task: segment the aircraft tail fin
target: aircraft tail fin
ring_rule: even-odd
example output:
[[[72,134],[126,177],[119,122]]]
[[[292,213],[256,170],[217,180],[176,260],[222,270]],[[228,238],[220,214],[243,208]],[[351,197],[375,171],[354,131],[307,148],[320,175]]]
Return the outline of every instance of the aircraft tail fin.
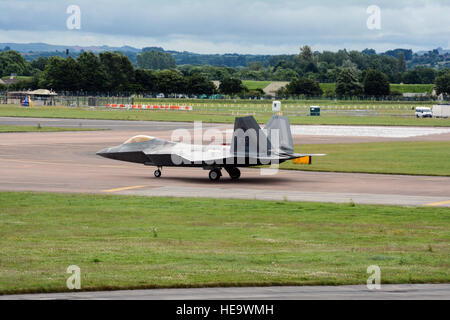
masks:
[[[272,139],[277,136],[279,137],[279,144],[278,146],[280,150],[290,153],[294,153],[294,145],[292,135],[290,128],[290,123],[288,118],[276,115],[274,115],[269,121],[265,127],[268,137]],[[272,130],[278,130],[278,133],[276,134],[273,132],[271,133]],[[271,145],[275,146],[277,145],[273,140]]]
[[[258,131],[261,129],[260,127],[253,116],[248,116],[246,117],[239,117],[235,118],[234,131],[239,130],[237,129],[242,129],[244,132],[250,129],[252,129],[256,131]]]
[[[235,119],[234,130],[232,141],[231,148],[232,153],[236,156],[257,156],[263,154],[267,154],[268,150],[270,150],[270,142],[267,138],[267,136],[264,132],[260,127],[253,116],[248,116]]]

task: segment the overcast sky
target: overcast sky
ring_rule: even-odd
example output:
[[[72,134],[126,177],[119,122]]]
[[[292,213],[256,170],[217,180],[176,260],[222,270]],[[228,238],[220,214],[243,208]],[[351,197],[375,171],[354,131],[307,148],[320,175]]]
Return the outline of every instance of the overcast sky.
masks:
[[[278,0],[129,0],[125,1],[103,0],[0,0],[0,42],[13,42],[17,43],[40,42],[65,45],[102,45],[119,46],[128,45],[140,48],[148,46],[160,46],[166,49],[204,53],[240,53],[271,54],[298,53],[300,45],[309,44],[316,50],[360,49],[371,48],[381,51],[397,48],[410,48],[414,50],[427,50],[439,47],[450,48],[450,1],[446,0],[332,0]],[[69,16],[66,12],[68,5],[78,5],[81,10],[81,30],[67,30],[66,22]],[[366,23],[369,16],[366,11],[371,4],[381,8],[381,30],[369,30]]]

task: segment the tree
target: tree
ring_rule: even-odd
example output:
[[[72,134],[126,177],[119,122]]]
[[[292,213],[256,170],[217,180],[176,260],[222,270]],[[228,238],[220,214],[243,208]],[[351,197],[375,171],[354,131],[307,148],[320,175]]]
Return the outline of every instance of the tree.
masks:
[[[450,69],[447,69],[446,72],[444,72],[436,78],[435,82],[436,86],[436,90],[437,94],[443,94],[450,95]]]
[[[32,61],[31,63],[31,67],[35,69],[37,69],[41,71],[44,71],[46,65],[48,61],[48,58],[46,57],[38,57],[38,58]]]
[[[158,83],[157,76],[154,71],[150,70],[141,69],[137,69],[135,72],[135,83],[136,81],[135,90],[138,92],[156,92],[158,87]]]
[[[186,88],[185,82],[183,76],[179,71],[173,70],[162,70],[157,73],[157,90],[162,93],[167,94],[180,93],[184,93]]]
[[[247,64],[247,68],[250,70],[255,71],[260,71],[264,68],[261,62],[257,61],[252,61],[254,62],[250,62]]]
[[[363,50],[362,53],[368,55],[375,55],[376,53],[377,52],[373,49],[371,49],[367,48]]]
[[[51,57],[48,62],[41,76],[39,83],[40,86],[45,88],[52,89],[59,91],[70,91],[74,92],[80,90],[80,69],[78,64],[75,60],[70,57],[66,59],[59,57]]]
[[[313,60],[313,53],[311,47],[307,45],[301,47],[300,52],[300,58],[304,60],[309,62]]]
[[[360,96],[363,92],[363,88],[354,72],[349,69],[343,69],[340,73],[337,79],[335,93],[340,97],[347,97]]]
[[[296,77],[298,77],[298,75],[294,70],[290,69],[278,68],[276,72],[273,74],[272,79],[272,80],[279,81],[291,81]]]
[[[194,73],[193,75],[186,77],[185,82],[186,80],[186,93],[189,94],[204,94],[209,95],[214,94],[215,90],[215,86],[213,82],[209,81],[208,80],[203,74],[199,73]]]
[[[21,54],[15,51],[10,50],[6,51],[0,52],[0,76],[8,76],[12,74],[23,75],[30,75],[31,68],[30,65],[24,58]]]
[[[407,69],[406,63],[405,56],[403,52],[399,52],[398,55],[398,71],[401,72],[405,72]]]
[[[429,84],[434,83],[436,75],[436,71],[434,69],[425,67],[423,66],[417,66],[403,75],[403,82],[407,84]]]
[[[245,91],[245,89],[243,85],[241,80],[236,78],[226,77],[221,82],[219,89],[221,93],[232,96],[240,93],[244,91]]]
[[[294,78],[286,87],[288,93],[291,94],[298,95],[300,94],[310,96],[319,96],[323,94],[323,92],[318,82],[307,78]]]
[[[378,70],[369,69],[366,73],[364,80],[364,93],[368,96],[386,96],[390,94],[390,84],[388,78],[385,74]]]
[[[83,52],[77,59],[78,64],[80,69],[80,87],[83,91],[90,92],[99,92],[103,91],[107,89],[107,72],[105,68],[102,64],[98,56],[97,56],[91,52]]]
[[[134,68],[130,60],[124,55],[120,53],[104,52],[100,54],[100,60],[102,64],[106,71],[107,87],[111,92],[115,92],[117,93],[130,91],[135,80]]]
[[[137,56],[137,61],[138,67],[145,69],[161,70],[168,69],[173,69],[176,67],[176,63],[174,57],[169,53],[153,50],[151,51],[147,51],[143,52]]]

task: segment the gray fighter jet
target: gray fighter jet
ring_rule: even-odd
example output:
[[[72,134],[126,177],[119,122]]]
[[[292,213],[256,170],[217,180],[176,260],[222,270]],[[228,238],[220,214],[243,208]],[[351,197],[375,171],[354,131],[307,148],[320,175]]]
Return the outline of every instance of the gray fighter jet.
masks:
[[[158,167],[154,174],[159,179],[163,167],[198,167],[209,171],[209,180],[218,181],[222,175],[222,169],[226,170],[232,180],[240,179],[241,174],[239,167],[249,167],[263,165],[276,165],[292,159],[297,163],[311,164],[311,156],[323,156],[319,154],[300,154],[294,153],[294,147],[288,118],[274,115],[262,130],[252,116],[236,118],[234,128],[231,145],[199,145],[173,142],[143,135],[136,136],[117,146],[104,149],[98,152],[97,155],[111,159],[136,163]]]

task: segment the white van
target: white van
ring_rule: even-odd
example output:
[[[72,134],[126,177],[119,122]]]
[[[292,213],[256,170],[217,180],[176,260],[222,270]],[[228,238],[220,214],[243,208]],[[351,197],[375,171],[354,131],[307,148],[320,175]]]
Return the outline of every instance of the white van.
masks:
[[[432,113],[431,108],[427,107],[416,107],[415,112],[416,119],[417,118],[432,118],[433,114]]]

